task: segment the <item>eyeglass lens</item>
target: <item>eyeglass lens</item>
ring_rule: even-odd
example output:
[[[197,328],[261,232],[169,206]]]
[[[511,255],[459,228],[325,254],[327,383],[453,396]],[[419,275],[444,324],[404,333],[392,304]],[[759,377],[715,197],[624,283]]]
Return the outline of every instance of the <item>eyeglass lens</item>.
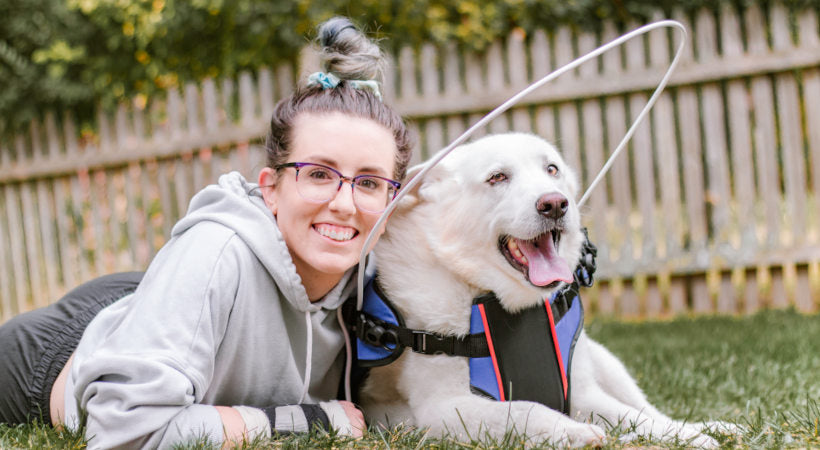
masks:
[[[299,168],[296,178],[297,191],[307,200],[318,202],[326,202],[335,197],[340,186],[341,176],[333,170],[322,166],[310,164],[304,164]],[[382,212],[394,193],[395,187],[384,179],[374,176],[360,175],[352,178],[353,190],[353,200],[357,208],[369,212]]]

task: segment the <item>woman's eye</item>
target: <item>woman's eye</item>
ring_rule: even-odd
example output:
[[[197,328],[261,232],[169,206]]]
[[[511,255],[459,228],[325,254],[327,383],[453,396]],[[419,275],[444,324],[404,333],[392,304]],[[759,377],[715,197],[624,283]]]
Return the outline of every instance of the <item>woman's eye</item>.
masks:
[[[330,173],[327,169],[315,168],[309,171],[308,175],[311,179],[320,180],[326,180],[332,178]]]
[[[363,188],[369,190],[376,190],[380,188],[380,180],[372,178],[361,178],[357,180],[357,187]]]
[[[488,178],[487,182],[492,185],[502,182],[506,181],[508,179],[506,175],[502,172],[498,172],[493,174]]]
[[[559,173],[559,171],[558,167],[554,164],[551,164],[547,166],[546,170],[548,174],[552,176],[557,177]]]

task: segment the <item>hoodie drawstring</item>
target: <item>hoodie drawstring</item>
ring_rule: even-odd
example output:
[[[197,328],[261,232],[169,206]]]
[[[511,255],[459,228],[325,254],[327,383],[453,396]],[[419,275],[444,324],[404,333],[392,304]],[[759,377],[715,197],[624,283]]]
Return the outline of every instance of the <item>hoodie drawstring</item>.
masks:
[[[303,403],[307,395],[310,383],[312,363],[312,350],[313,330],[310,311],[305,311],[307,333],[306,354],[305,377],[303,387],[303,391],[300,399],[299,404]]]
[[[351,387],[352,356],[352,346],[350,337],[343,316],[342,307],[337,308],[337,318],[342,330],[342,333],[344,337],[346,354],[345,362],[344,381],[345,400],[352,402]]]

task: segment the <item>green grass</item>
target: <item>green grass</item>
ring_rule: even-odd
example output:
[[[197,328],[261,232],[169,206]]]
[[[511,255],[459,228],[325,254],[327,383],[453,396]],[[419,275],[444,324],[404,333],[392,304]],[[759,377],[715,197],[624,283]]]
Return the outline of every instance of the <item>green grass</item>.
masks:
[[[608,320],[596,320],[586,325],[589,334],[619,356],[630,370],[653,404],[672,417],[691,421],[726,420],[741,424],[746,428],[740,436],[713,435],[725,448],[820,448],[820,316],[805,316],[792,311],[766,311],[750,317],[718,317],[684,318],[663,322],[626,323]],[[474,442],[429,438],[421,431],[404,428],[387,431],[372,429],[366,437],[359,440],[319,433],[282,437],[248,446],[254,448],[421,448],[460,449],[521,447],[528,443],[525,437],[511,433],[497,440],[479,436]],[[0,448],[84,448],[82,437],[75,433],[59,432],[47,427],[31,425],[15,427],[0,426]],[[618,435],[629,430],[608,430],[610,438],[605,448],[622,448],[638,446],[685,447],[685,442],[674,445],[643,440],[626,444],[617,442]],[[208,448],[207,442],[191,443],[187,448]]]

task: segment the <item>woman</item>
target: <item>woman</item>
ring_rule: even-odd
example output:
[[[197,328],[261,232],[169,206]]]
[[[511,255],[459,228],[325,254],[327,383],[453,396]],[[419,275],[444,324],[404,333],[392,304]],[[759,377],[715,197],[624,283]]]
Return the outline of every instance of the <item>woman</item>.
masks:
[[[73,291],[55,305],[15,318],[0,329],[0,358],[17,360],[0,364],[0,382],[10,380],[18,389],[0,388],[0,421],[14,423],[42,416],[70,426],[84,426],[89,448],[134,447],[166,447],[204,437],[213,442],[231,444],[280,431],[305,431],[316,425],[359,436],[365,425],[361,414],[351,403],[336,400],[344,359],[340,306],[354,290],[362,244],[398,188],[410,157],[411,144],[404,121],[381,101],[378,86],[384,60],[380,50],[343,17],[324,22],[319,31],[326,73],[313,74],[308,85],[277,104],[266,143],[268,160],[255,185],[233,172],[194,196],[186,214],[174,227],[169,242],[159,251],[140,281],[140,274],[121,274],[100,278]]]

